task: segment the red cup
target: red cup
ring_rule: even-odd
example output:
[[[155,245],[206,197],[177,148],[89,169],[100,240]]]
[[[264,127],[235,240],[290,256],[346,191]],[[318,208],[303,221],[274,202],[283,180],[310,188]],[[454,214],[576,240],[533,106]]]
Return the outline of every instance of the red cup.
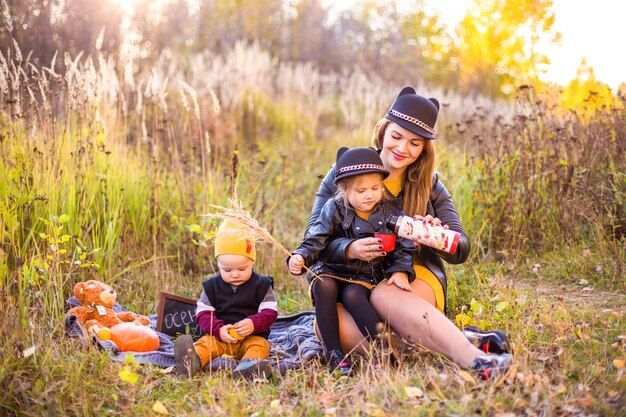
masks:
[[[393,251],[395,247],[396,235],[391,233],[375,233],[374,237],[382,240],[382,246],[384,251],[388,253]]]

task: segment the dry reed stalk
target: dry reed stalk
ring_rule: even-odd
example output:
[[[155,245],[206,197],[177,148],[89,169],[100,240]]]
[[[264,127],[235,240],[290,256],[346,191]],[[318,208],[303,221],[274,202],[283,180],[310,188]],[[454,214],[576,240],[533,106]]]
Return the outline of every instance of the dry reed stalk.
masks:
[[[232,153],[231,168],[231,198],[234,202],[238,201],[237,191],[236,188],[237,184],[236,184],[238,173],[238,147],[236,144]]]
[[[237,224],[243,225],[252,231],[253,234],[256,239],[266,242],[277,248],[287,256],[292,256],[291,252],[289,251],[273,237],[267,229],[259,225],[257,221],[242,207],[241,203],[234,199],[228,199],[232,206],[232,208],[211,204],[210,207],[219,211],[220,212],[203,214],[202,216],[210,218],[215,218],[236,223]],[[312,275],[314,280],[319,279],[323,281],[323,279],[308,268],[309,267],[304,266],[303,267],[306,271]]]

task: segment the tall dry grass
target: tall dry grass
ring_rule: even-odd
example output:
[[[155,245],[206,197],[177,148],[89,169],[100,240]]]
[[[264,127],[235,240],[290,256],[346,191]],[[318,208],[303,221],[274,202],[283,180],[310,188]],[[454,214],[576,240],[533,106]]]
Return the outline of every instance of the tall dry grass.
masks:
[[[485,111],[479,109],[458,128],[461,138],[467,142],[473,197],[472,212],[469,216],[475,230],[484,225],[477,237],[477,242],[484,255],[505,254],[504,258],[515,259],[546,253],[571,251],[573,247],[606,253],[603,263],[605,271],[595,278],[612,287],[623,289],[626,231],[626,161],[623,157],[626,147],[626,112],[623,106],[604,106],[593,110],[593,116],[588,120],[589,109],[581,109],[581,114],[571,111],[564,113],[548,105],[550,99],[537,94],[530,88],[523,88],[517,94],[515,112],[512,119],[498,118],[491,124],[484,123]]]

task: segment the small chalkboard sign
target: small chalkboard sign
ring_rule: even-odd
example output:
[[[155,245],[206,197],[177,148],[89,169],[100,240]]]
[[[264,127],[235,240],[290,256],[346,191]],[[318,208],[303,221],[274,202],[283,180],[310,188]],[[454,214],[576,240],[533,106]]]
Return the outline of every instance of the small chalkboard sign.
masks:
[[[180,334],[187,334],[191,335],[195,338],[200,336],[204,333],[197,324],[195,318],[196,304],[196,300],[172,294],[161,292],[160,296],[157,326],[157,331],[173,336]]]

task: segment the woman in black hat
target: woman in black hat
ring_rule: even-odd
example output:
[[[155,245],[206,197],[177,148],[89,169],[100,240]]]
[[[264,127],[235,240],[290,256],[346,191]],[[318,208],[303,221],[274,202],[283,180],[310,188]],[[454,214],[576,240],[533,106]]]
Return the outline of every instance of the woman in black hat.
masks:
[[[366,335],[368,341],[377,341],[378,325],[381,321],[370,302],[370,292],[377,284],[386,279],[398,288],[409,290],[414,277],[412,253],[416,248],[410,240],[399,238],[377,257],[365,260],[355,259],[348,262],[342,259],[337,263],[327,260],[324,251],[331,240],[341,237],[356,240],[381,233],[390,239],[385,221],[389,216],[404,215],[403,211],[391,203],[383,200],[384,192],[383,180],[390,174],[385,169],[378,153],[373,148],[343,148],[338,149],[335,167],[337,173],[333,179],[338,191],[335,197],[327,200],[303,241],[288,259],[290,273],[301,276],[303,266],[310,266],[321,260],[309,290],[314,304],[319,333],[327,351],[327,359],[332,372],[337,372],[341,375],[349,375],[351,371],[350,359],[344,355],[340,341],[337,302],[341,303],[354,319],[359,334]]]
[[[380,317],[385,321],[403,338],[445,355],[463,367],[479,370],[487,377],[492,370],[504,370],[511,362],[508,337],[501,331],[485,332],[475,329],[461,331],[445,316],[447,284],[443,261],[454,264],[463,263],[469,255],[470,242],[464,231],[450,195],[435,172],[434,129],[439,109],[438,100],[418,95],[412,87],[404,87],[385,116],[376,124],[371,143],[379,152],[385,169],[390,173],[383,184],[393,204],[415,218],[436,225],[443,225],[461,234],[456,253],[450,254],[425,246],[419,247],[412,260],[416,277],[407,291],[384,282],[374,288],[370,301]],[[330,242],[326,250],[327,258],[332,262],[370,261],[383,255],[380,241],[375,238],[352,239],[338,238]],[[308,225],[307,231],[319,216],[322,206],[337,192],[333,181],[338,172],[333,167],[322,181],[316,197]],[[339,312],[342,346],[349,351],[364,340],[350,314],[340,307]]]

